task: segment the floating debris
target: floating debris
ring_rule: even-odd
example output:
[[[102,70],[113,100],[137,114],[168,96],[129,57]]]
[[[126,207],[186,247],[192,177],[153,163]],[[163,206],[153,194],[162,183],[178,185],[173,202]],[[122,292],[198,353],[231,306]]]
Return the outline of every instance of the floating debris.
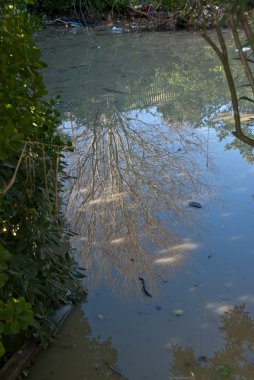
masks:
[[[97,317],[98,319],[103,320],[105,319],[103,315],[102,314],[98,314]]]
[[[163,308],[161,306],[157,305],[155,306],[157,311],[159,311]]]
[[[243,47],[241,48],[242,52],[247,52],[251,50],[251,48],[249,47]],[[237,49],[235,49],[235,52],[239,52],[239,50]]]
[[[65,25],[67,27],[74,27],[78,28],[83,26],[83,25],[79,20],[75,19],[71,19],[67,20],[59,18],[56,18],[53,22],[57,23],[61,23]]]
[[[189,206],[196,208],[202,208],[202,206],[199,202],[191,201],[189,202]]]
[[[122,373],[116,368],[109,363],[107,361],[106,364],[111,370],[113,372],[117,374],[121,377],[123,377]]]
[[[151,297],[153,296],[147,291],[145,284],[145,280],[143,278],[139,277],[139,279],[141,282],[143,286],[142,287],[143,292],[146,296]]]
[[[122,33],[123,32],[123,28],[121,27],[117,27],[113,26],[111,30],[113,31],[111,32],[118,33]]]
[[[111,93],[124,94],[126,94],[126,92],[114,89],[103,87],[105,88],[102,88],[103,91]]]
[[[181,317],[179,316],[183,315],[184,311],[181,309],[174,309],[173,312],[174,315],[178,317]]]
[[[68,20],[67,23],[68,26],[73,27],[81,27],[83,26],[82,23],[76,20]]]

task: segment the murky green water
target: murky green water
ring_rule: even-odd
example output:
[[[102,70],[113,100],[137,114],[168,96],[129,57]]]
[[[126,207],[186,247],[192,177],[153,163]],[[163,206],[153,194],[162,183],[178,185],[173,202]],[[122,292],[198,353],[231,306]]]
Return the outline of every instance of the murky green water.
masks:
[[[251,151],[227,136],[227,129],[215,118],[231,109],[221,65],[211,50],[198,35],[183,33],[117,34],[79,31],[75,34],[61,31],[48,31],[38,42],[48,66],[45,77],[51,95],[61,95],[59,107],[64,116],[63,128],[73,139],[75,151],[67,157],[69,168],[69,182],[65,188],[66,213],[77,234],[72,243],[77,250],[80,260],[87,269],[85,284],[89,292],[87,302],[76,309],[50,349],[40,355],[29,376],[30,380],[105,379],[125,378],[133,380],[200,379],[254,379],[254,325],[252,319],[254,311],[253,278],[254,251],[253,244],[253,180],[254,170]],[[189,202],[201,203],[201,208],[190,207]],[[235,75],[240,74],[239,68],[235,67]],[[224,138],[220,143],[217,134]],[[238,149],[224,150],[232,146]]]

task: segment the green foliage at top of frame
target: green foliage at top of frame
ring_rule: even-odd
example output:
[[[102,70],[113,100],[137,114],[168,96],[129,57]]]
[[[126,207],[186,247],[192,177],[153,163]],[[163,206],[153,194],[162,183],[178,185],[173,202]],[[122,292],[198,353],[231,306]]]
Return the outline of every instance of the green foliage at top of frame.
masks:
[[[182,11],[187,14],[191,8],[197,6],[197,2],[202,7],[208,5],[208,0],[197,1],[193,0],[107,0],[103,1],[99,0],[35,0],[29,2],[34,4],[30,8],[38,13],[43,13],[49,16],[63,14],[72,14],[82,18],[83,16],[87,19],[100,18],[104,17],[108,12],[113,11],[117,13],[123,14],[128,6],[133,6],[147,3],[156,9],[163,9],[169,12]],[[247,6],[252,2],[248,0],[235,0],[231,2],[230,0],[214,0],[212,4],[221,5],[228,5],[229,4],[233,11],[237,8]]]
[[[76,299],[80,286],[79,279],[84,276],[70,255],[68,243],[62,243],[69,233],[62,216],[59,194],[63,187],[64,169],[63,154],[65,149],[70,149],[71,145],[58,131],[59,115],[55,108],[55,100],[46,99],[46,91],[40,71],[45,65],[40,58],[40,52],[36,47],[32,35],[36,27],[36,22],[26,10],[31,1],[19,0],[0,0],[0,54],[1,58],[0,73],[1,80],[0,87],[0,356],[4,354],[4,342],[8,341],[8,336],[19,333],[25,336],[34,336],[46,344],[50,333],[55,325],[49,318],[55,307],[61,303]]]
[[[126,8],[130,4],[130,0],[107,0],[103,1],[99,0],[35,0],[33,7],[38,13],[42,12],[48,15],[53,15],[61,14],[65,12],[67,13],[81,16],[81,14],[90,17],[95,16],[99,16],[101,17],[111,10],[114,10],[120,12]]]
[[[32,35],[35,25],[33,20],[23,8],[13,6],[14,1],[4,1],[0,0],[0,16],[1,20],[0,31],[1,40],[0,49],[1,62],[0,71],[1,80],[0,87],[0,103],[1,107],[0,120],[0,160],[11,160],[4,164],[9,167],[15,164],[16,155],[20,150],[27,138],[38,140],[43,139],[45,142],[57,144],[61,143],[58,136],[54,134],[58,115],[52,107],[53,103],[42,99],[46,92],[39,70],[45,66],[40,59],[40,51],[36,49]],[[15,2],[24,6],[24,2],[17,1]],[[0,187],[3,187],[3,178],[1,178]]]
[[[35,0],[33,5],[37,11],[40,11],[45,12],[50,15],[51,14],[59,14],[68,11],[70,11],[75,3],[73,3],[73,0]]]
[[[157,8],[158,7],[162,7],[167,10],[169,11],[184,10],[188,5],[189,1],[187,0],[154,0],[156,1],[152,1],[153,5]]]
[[[168,10],[182,9],[186,6],[187,0],[152,0],[150,1],[146,0],[142,1],[136,0],[107,0],[103,1],[99,0],[45,0],[36,0],[35,6],[38,11],[42,11],[48,14],[55,14],[65,12],[75,11],[79,14],[81,10],[84,14],[101,16],[111,10],[121,12],[125,10],[127,6],[132,5],[137,5],[147,3],[152,5],[157,8],[158,7],[163,7]]]
[[[63,13],[70,14],[92,18],[95,16],[102,17],[110,11],[113,10],[120,13],[124,13],[125,9],[130,5],[150,4],[156,9],[162,8],[170,12],[181,11],[188,12],[192,7],[196,7],[197,3],[202,7],[211,3],[206,0],[199,1],[191,0],[107,0],[103,1],[99,0],[32,0],[27,2],[32,4],[32,9],[39,13],[44,13],[49,16],[63,14]],[[253,1],[249,0],[214,0],[212,3],[216,5],[226,6],[229,9],[234,13],[253,5]]]

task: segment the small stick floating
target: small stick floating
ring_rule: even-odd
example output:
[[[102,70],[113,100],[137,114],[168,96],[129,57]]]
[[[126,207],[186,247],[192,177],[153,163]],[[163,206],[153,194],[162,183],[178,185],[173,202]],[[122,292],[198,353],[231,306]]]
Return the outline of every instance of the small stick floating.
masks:
[[[143,286],[142,287],[144,294],[149,297],[153,297],[152,296],[147,290],[145,286],[145,280],[143,278],[139,277],[139,279],[141,282]]]
[[[110,364],[111,363],[106,362],[107,365],[112,371],[113,372],[117,374],[122,377],[123,377],[122,373],[116,368]]]

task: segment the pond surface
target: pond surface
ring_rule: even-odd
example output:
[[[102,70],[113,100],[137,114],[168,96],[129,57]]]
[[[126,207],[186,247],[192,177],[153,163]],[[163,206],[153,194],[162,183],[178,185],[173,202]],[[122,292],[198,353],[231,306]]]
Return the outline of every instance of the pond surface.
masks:
[[[206,43],[197,34],[187,33],[114,34],[109,31],[77,31],[49,30],[37,39],[48,67],[44,74],[50,95],[61,95],[59,107],[64,119],[62,128],[72,139],[75,149],[67,157],[69,178],[64,195],[67,218],[77,233],[72,242],[79,260],[87,269],[84,283],[89,292],[86,302],[77,307],[59,333],[59,337],[51,347],[40,355],[29,376],[29,380],[106,379],[157,380],[180,379],[254,379],[254,324],[252,318],[254,311],[253,275],[254,257],[253,234],[254,209],[253,204],[253,158],[251,150],[229,136],[230,124],[225,125],[223,119],[231,109],[227,88],[220,63]],[[240,69],[236,65],[234,74],[240,76]]]

